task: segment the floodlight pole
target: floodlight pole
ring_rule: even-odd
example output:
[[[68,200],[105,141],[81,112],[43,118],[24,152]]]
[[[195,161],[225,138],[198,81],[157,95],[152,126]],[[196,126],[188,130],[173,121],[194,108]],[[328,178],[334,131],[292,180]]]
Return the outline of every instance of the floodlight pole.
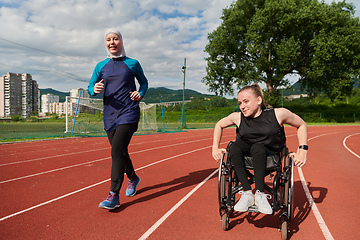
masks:
[[[184,66],[182,68],[183,74],[184,72],[183,85],[183,100],[182,113],[181,118],[182,128],[186,128],[185,111],[185,81],[186,65],[186,58],[184,58]]]

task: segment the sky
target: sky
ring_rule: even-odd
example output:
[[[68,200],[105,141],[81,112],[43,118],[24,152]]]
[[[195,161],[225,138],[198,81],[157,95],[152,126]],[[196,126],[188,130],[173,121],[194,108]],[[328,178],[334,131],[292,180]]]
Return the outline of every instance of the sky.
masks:
[[[86,89],[96,64],[107,57],[104,35],[107,28],[119,28],[123,38],[126,55],[139,61],[149,82],[149,88],[164,87],[176,90],[183,88],[184,73],[181,71],[186,57],[185,87],[206,94],[214,94],[207,91],[208,87],[200,81],[206,76],[206,54],[204,50],[208,41],[207,36],[221,24],[222,9],[229,7],[234,0],[87,0],[0,0],[0,77],[8,72],[19,73],[30,73],[41,89],[50,88],[67,93],[74,88],[82,88]],[[350,1],[356,6],[360,6],[360,0]],[[358,10],[354,16],[360,17]]]

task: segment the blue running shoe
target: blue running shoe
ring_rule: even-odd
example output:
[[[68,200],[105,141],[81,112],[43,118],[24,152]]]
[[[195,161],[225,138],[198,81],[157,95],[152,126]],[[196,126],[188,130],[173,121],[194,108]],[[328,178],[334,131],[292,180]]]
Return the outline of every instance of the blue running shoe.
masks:
[[[136,178],[134,181],[129,180],[128,183],[128,188],[126,190],[126,196],[131,197],[129,196],[134,196],[136,193],[136,189],[139,184],[141,181],[141,180],[137,175]]]
[[[111,191],[110,191],[108,196],[104,201],[99,204],[99,208],[110,209],[110,210],[114,209],[118,207],[120,207],[119,196],[119,195]]]

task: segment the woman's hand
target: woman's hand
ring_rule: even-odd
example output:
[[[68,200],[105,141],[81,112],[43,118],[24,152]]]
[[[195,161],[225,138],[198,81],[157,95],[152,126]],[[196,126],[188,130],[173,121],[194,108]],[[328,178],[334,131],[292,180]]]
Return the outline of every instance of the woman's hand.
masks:
[[[140,101],[141,100],[141,96],[139,92],[135,91],[131,92],[130,93],[130,98],[134,101]]]
[[[94,87],[94,93],[98,94],[103,92],[104,88],[103,80],[104,82],[103,78],[101,81],[96,83]]]
[[[307,158],[307,151],[302,149],[300,149],[299,148],[298,153],[290,153],[289,156],[293,158],[294,162],[294,165],[299,167],[303,167],[305,165]]]
[[[219,162],[219,159],[220,161],[224,153],[226,153],[226,149],[220,148],[213,148],[212,153],[213,158],[218,162]]]

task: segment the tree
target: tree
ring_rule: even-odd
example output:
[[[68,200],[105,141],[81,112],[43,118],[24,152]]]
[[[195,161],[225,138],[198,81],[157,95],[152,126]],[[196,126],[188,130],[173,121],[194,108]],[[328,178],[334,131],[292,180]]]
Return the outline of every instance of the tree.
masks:
[[[360,28],[359,19],[354,17],[355,9],[353,5],[343,2],[328,4],[314,0],[238,0],[223,10],[222,23],[218,28],[208,35],[209,42],[204,49],[210,56],[206,58],[207,64],[207,74],[202,81],[208,85],[210,91],[218,95],[233,94],[235,88],[254,83],[265,83],[270,104],[275,102],[279,92],[279,87],[288,87],[290,82],[287,77],[295,74],[299,75],[302,88],[307,90],[309,94],[313,95],[320,91],[325,93],[332,99],[342,95],[350,95],[354,81],[359,81],[360,51]]]

